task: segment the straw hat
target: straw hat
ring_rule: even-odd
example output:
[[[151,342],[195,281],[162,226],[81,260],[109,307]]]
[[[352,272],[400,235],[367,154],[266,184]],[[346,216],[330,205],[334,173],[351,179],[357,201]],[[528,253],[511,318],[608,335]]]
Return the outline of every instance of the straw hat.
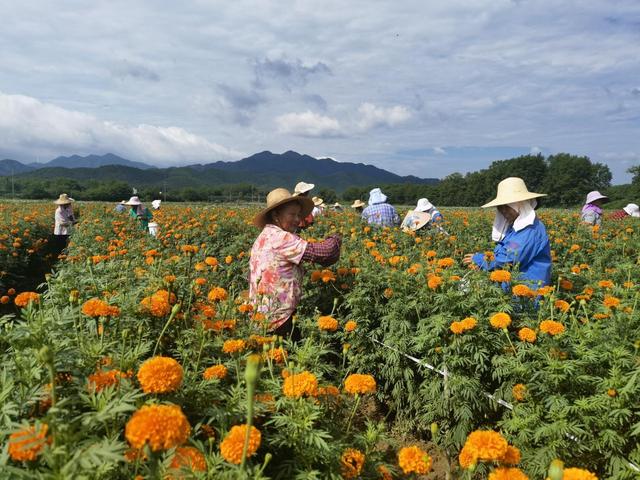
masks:
[[[547,195],[544,194],[529,192],[524,181],[518,177],[509,177],[500,182],[497,187],[497,195],[495,199],[481,206],[483,208],[495,207],[532,199],[545,196]]]
[[[599,200],[603,200],[603,203],[609,201],[609,198],[598,191],[592,191],[587,194],[586,201],[585,203],[588,204],[592,203],[595,201]]]
[[[70,204],[75,201],[71,198],[65,193],[61,194],[58,199],[54,201],[54,204],[59,205],[66,205]]]
[[[357,208],[364,207],[366,204],[362,201],[358,199],[356,200],[355,200],[351,206],[353,208]]]
[[[415,210],[419,212],[427,212],[435,207],[433,205],[427,198],[422,198],[418,200]]]
[[[287,203],[296,202],[300,204],[301,208],[301,216],[304,218],[310,214],[314,206],[314,202],[307,197],[301,196],[293,196],[286,188],[276,188],[267,194],[266,203],[266,207],[254,217],[253,224],[259,228],[264,228],[267,222],[267,215],[273,210]]]
[[[640,208],[637,204],[631,203],[622,208],[627,214],[633,217],[640,217]]]
[[[142,203],[139,198],[138,196],[132,196],[125,204],[125,205],[134,206],[141,205]]]
[[[295,196],[301,195],[308,192],[312,190],[315,186],[314,184],[309,184],[304,182],[300,182],[295,185],[293,196],[294,195]]]
[[[338,209],[342,209],[342,205],[338,202],[337,202],[333,204],[333,208]]]
[[[427,224],[431,221],[431,215],[428,213],[415,210],[411,210],[406,214],[402,224],[410,218],[411,218],[407,226],[404,227],[403,230],[408,231],[415,231],[421,228]]]
[[[324,200],[322,198],[318,197],[314,197],[312,198],[313,204],[317,207],[319,207],[323,205],[324,204]]]

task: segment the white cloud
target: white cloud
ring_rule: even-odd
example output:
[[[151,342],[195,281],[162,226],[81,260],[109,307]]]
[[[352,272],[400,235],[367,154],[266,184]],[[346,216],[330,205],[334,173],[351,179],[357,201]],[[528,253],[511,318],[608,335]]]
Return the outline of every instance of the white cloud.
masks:
[[[541,153],[542,153],[542,151],[540,147],[534,146],[532,148],[531,146],[530,153],[532,155],[537,155]]]
[[[377,106],[368,102],[360,105],[358,112],[360,116],[357,124],[360,129],[364,131],[383,126],[393,127],[405,122],[411,118],[412,114],[410,110],[406,107],[398,105],[386,108]]]
[[[441,147],[433,147],[433,152],[439,155],[446,155],[446,153],[447,153],[445,149]]]
[[[42,157],[46,159],[58,155],[111,152],[134,160],[151,162],[157,165],[239,159],[243,153],[230,149],[176,126],[163,127],[146,124],[131,126],[101,120],[91,115],[76,111],[70,110],[23,95],[11,95],[0,93],[0,148],[4,155],[14,154],[23,159]]]
[[[288,113],[277,117],[276,122],[279,132],[282,133],[306,137],[339,137],[343,135],[340,124],[336,119],[330,117],[317,114],[309,110],[301,113]]]

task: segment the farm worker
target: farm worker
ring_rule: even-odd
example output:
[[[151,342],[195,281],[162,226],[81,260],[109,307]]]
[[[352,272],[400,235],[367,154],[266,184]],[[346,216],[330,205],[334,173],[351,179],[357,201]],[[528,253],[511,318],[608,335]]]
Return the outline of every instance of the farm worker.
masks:
[[[582,222],[591,225],[600,225],[601,223],[603,210],[601,206],[609,201],[608,197],[597,191],[592,191],[587,194],[585,205],[582,207],[581,218]]]
[[[480,208],[497,207],[492,233],[492,239],[497,242],[494,252],[494,260],[486,261],[484,253],[466,254],[462,263],[469,264],[473,263],[484,270],[491,270],[509,265],[518,266],[519,276],[517,280],[529,283],[532,288],[549,285],[551,278],[551,257],[550,244],[544,224],[537,218],[534,208],[537,204],[536,198],[547,195],[529,192],[523,180],[516,177],[511,177],[501,181],[498,185],[496,198]]]
[[[363,208],[366,204],[362,201],[360,199],[356,199],[351,206],[356,212],[361,213],[363,209]]]
[[[400,219],[396,210],[393,206],[387,203],[387,196],[383,194],[380,188],[375,188],[370,191],[370,194],[367,207],[362,211],[361,218],[371,224],[383,226],[394,226],[400,224]]]
[[[69,237],[72,232],[73,226],[76,222],[72,206],[74,200],[65,193],[59,195],[59,198],[53,202],[57,206],[54,217],[55,221],[53,243],[52,247],[55,254],[60,254],[64,248],[68,245]]]
[[[422,198],[418,200],[415,211],[428,213],[431,217],[431,222],[438,222],[443,220],[443,216],[430,201],[426,198]]]
[[[614,212],[610,214],[609,218],[613,220],[620,220],[624,219],[628,217],[640,217],[640,208],[637,204],[629,203],[622,209]]]
[[[337,202],[332,205],[332,209],[337,212],[342,211],[343,209],[342,205],[338,202]]]
[[[314,262],[326,267],[338,261],[340,255],[341,239],[340,235],[331,235],[323,241],[311,243],[304,240],[295,233],[301,219],[307,216],[313,209],[313,201],[306,196],[293,196],[285,188],[278,188],[267,194],[266,207],[254,217],[253,223],[262,230],[251,248],[249,284],[250,298],[258,311],[266,315],[270,330],[274,335],[289,336],[295,341],[300,340],[300,333],[294,323],[292,318],[301,299],[304,273],[302,262]]]
[[[296,184],[293,195],[295,196],[308,197],[309,193],[315,186],[314,184],[308,183],[301,181]],[[307,216],[300,221],[299,229],[303,230],[307,228],[313,224],[314,217],[311,212]]]
[[[151,201],[152,207],[155,210],[159,210],[161,205],[161,200],[158,199]]]
[[[140,226],[142,230],[148,231],[149,220],[152,220],[153,216],[149,210],[143,206],[138,196],[133,196],[124,204],[131,207],[130,211],[129,216],[136,219],[140,222]]]
[[[417,231],[430,223],[432,219],[429,213],[414,210],[410,210],[406,215],[401,224],[401,229],[405,231]]]
[[[314,218],[318,216],[323,214],[324,210],[324,201],[322,198],[318,197],[313,197],[312,199],[314,206],[312,212],[312,214]]]
[[[127,201],[123,200],[118,204],[116,205],[115,210],[118,213],[123,213],[126,209],[126,202]]]

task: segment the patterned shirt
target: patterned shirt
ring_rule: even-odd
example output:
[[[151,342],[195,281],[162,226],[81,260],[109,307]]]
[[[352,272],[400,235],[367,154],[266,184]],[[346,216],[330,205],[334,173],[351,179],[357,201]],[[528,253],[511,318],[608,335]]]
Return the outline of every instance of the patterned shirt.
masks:
[[[621,209],[611,213],[608,218],[614,220],[621,220],[629,216],[629,215],[625,210]]]
[[[393,226],[400,223],[400,219],[398,213],[392,205],[385,203],[371,205],[365,208],[362,213],[362,219],[365,220],[370,224],[385,226]]]
[[[305,240],[272,224],[267,224],[253,244],[250,260],[250,298],[253,304],[257,306],[257,310],[266,315],[272,330],[284,324],[294,312],[301,299],[304,270],[301,264],[307,245]]]

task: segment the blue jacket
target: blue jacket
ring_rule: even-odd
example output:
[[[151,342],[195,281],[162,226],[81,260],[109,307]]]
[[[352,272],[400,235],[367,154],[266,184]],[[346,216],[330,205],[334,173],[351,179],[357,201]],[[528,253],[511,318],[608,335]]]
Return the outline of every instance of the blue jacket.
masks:
[[[485,261],[483,253],[476,253],[473,257],[473,262],[484,270],[491,270],[502,267],[506,264],[518,265],[520,274],[516,280],[523,281],[531,284],[532,288],[549,285],[551,280],[551,255],[550,244],[544,224],[536,218],[533,224],[517,232],[511,226],[507,231],[505,237],[498,242],[494,250],[495,261],[489,262]]]

